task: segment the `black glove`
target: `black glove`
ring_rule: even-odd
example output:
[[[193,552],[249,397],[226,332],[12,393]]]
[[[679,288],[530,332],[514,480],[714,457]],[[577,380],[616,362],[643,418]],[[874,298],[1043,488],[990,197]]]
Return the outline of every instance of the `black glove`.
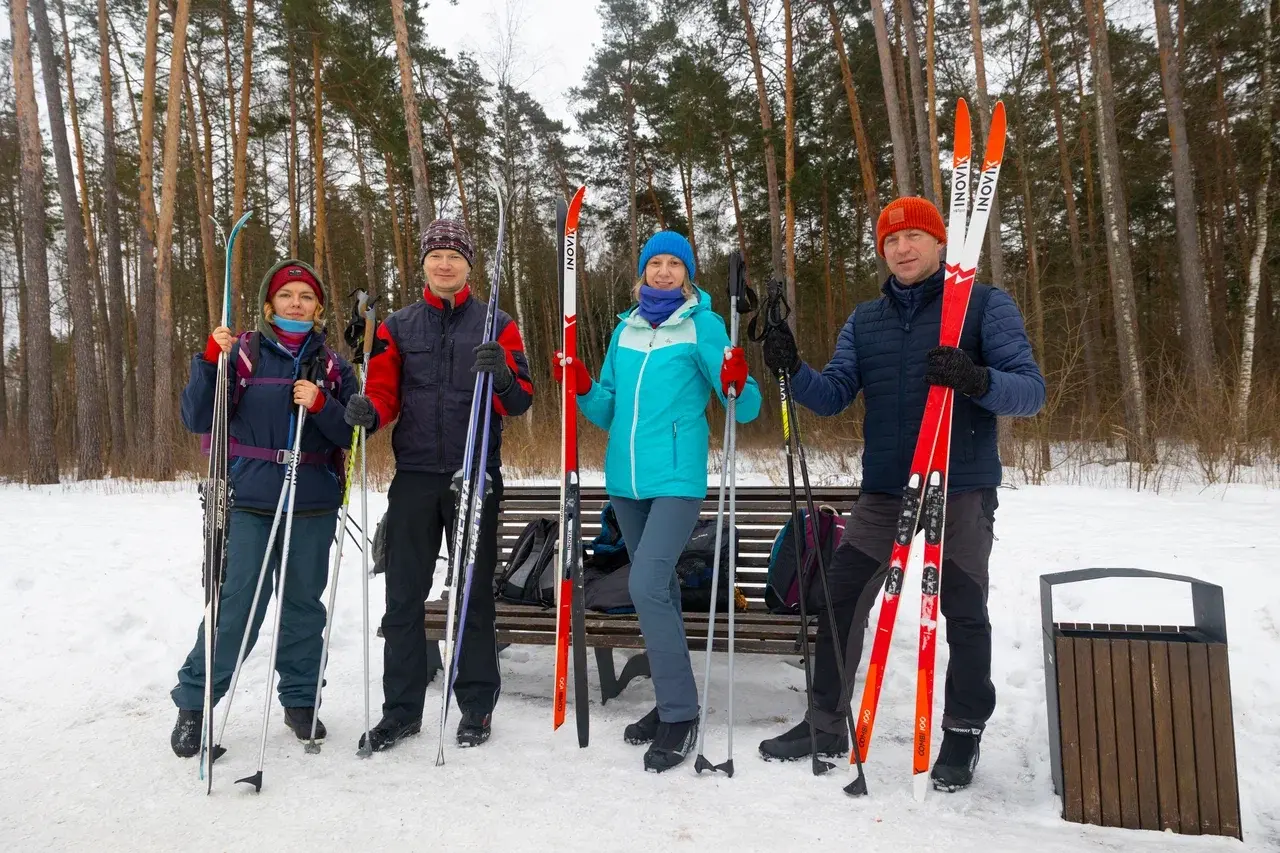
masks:
[[[493,387],[494,393],[501,394],[507,391],[514,380],[514,376],[506,361],[506,354],[501,344],[495,341],[490,341],[479,345],[474,348],[475,359],[471,369],[473,373],[484,372],[493,373]]]
[[[346,404],[344,418],[345,422],[351,427],[362,427],[371,432],[377,428],[378,414],[368,396],[357,394],[352,396]]]
[[[958,392],[970,397],[981,397],[988,391],[990,383],[990,376],[987,368],[975,364],[966,352],[958,348],[938,346],[928,352],[928,363],[925,375],[925,380],[927,384],[951,387]]]
[[[789,377],[799,370],[801,364],[795,339],[786,323],[780,323],[767,329],[762,343],[764,362],[771,372],[784,371]]]

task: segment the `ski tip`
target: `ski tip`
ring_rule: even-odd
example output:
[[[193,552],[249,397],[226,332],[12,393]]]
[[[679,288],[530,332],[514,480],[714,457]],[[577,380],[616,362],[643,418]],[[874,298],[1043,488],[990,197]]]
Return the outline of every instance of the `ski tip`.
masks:
[[[954,139],[953,167],[958,168],[968,163],[972,155],[972,140],[970,114],[967,102],[964,98],[959,98],[956,105]]]
[[[1005,109],[1002,101],[997,101],[992,115],[990,128],[988,134],[988,141],[983,168],[991,168],[999,165],[1003,158],[1006,133],[1006,118]]]
[[[584,185],[578,188],[572,197],[568,204],[565,228],[566,232],[577,230],[580,211],[583,203],[587,187]]]
[[[913,777],[913,793],[914,799],[918,802],[923,802],[926,797],[929,784],[929,772],[916,772]]]
[[[263,781],[263,772],[260,770],[250,776],[236,780],[237,784],[243,783],[250,784],[254,787],[255,793],[260,793]]]

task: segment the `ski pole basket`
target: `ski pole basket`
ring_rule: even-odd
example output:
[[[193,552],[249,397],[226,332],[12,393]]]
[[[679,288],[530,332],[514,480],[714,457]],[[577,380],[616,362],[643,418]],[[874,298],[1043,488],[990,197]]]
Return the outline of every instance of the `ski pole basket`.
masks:
[[[1062,800],[1062,816],[1067,821],[1105,826],[1242,838],[1223,593],[1221,587],[1189,577],[1131,568],[1091,568],[1041,575],[1040,584],[1045,679],[1053,788]],[[1083,581],[1118,578],[1164,579],[1190,584],[1194,617],[1192,626],[1055,622],[1053,614],[1053,587]]]

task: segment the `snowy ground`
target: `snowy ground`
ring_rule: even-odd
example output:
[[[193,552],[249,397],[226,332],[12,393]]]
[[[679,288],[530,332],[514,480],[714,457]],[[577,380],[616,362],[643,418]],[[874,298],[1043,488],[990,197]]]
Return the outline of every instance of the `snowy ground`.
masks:
[[[1137,492],[1116,486],[1056,485],[1001,490],[993,562],[994,679],[1000,696],[974,789],[912,801],[906,720],[914,703],[914,602],[903,602],[869,774],[872,796],[855,801],[842,794],[843,773],[814,778],[805,764],[765,764],[755,744],[795,722],[803,706],[803,672],[777,657],[739,657],[734,778],[696,776],[691,763],[661,776],[641,772],[641,750],[621,742],[622,727],[652,706],[651,686],[643,680],[603,708],[592,693],[592,745],[580,751],[570,724],[551,734],[551,650],[525,647],[503,653],[504,688],[489,745],[467,752],[452,747],[453,712],[446,766],[434,767],[440,684],[430,688],[424,734],[366,762],[354,754],[362,723],[359,554],[349,547],[341,577],[323,717],[331,734],[320,755],[305,755],[273,704],[263,792],[232,783],[255,765],[265,682],[266,636],[251,658],[237,695],[212,798],[204,796],[195,761],[175,759],[167,742],[175,713],[167,695],[200,618],[199,503],[190,485],[103,484],[32,489],[0,485],[0,724],[0,850],[555,850],[625,851],[830,849],[868,851],[1187,851],[1280,850],[1280,795],[1269,790],[1280,753],[1280,577],[1280,540],[1275,536],[1280,491],[1256,485]],[[1099,565],[1135,566],[1202,577],[1225,587],[1245,842],[1076,826],[1063,822],[1051,791],[1037,581],[1041,573]],[[1058,598],[1063,619],[1189,621],[1189,597],[1175,584],[1127,581],[1078,585]],[[724,657],[716,656],[707,754],[714,761],[725,757]],[[380,700],[380,642],[372,639],[374,720]],[[371,582],[372,626],[381,614],[382,580]],[[370,500],[372,518],[386,505],[381,493]]]

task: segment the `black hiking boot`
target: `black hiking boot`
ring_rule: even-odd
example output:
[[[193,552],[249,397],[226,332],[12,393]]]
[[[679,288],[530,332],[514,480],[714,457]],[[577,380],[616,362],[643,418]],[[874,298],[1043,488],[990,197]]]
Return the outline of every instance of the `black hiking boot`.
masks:
[[[482,714],[470,711],[463,711],[457,730],[456,737],[458,746],[465,748],[478,746],[484,743],[489,739],[491,732],[491,714]]]
[[[644,770],[659,773],[677,766],[683,762],[696,743],[698,728],[698,717],[691,720],[674,723],[659,722],[652,742],[644,755]]]
[[[371,750],[375,752],[387,750],[395,746],[401,739],[419,733],[421,729],[421,717],[405,720],[389,717],[385,717],[368,732]],[[366,737],[363,733],[359,740],[359,747],[364,749]]]
[[[809,757],[812,752],[809,723],[803,720],[786,732],[776,737],[762,741],[759,746],[760,755],[767,761],[777,760],[792,761]],[[821,731],[817,731],[814,736],[819,757],[839,757],[849,754],[849,744],[847,732],[836,734]]]
[[[932,784],[936,790],[953,793],[970,785],[979,760],[981,731],[974,729],[944,729],[942,744],[931,773]]]
[[[174,752],[178,757],[187,758],[193,757],[199,754],[201,745],[203,720],[203,712],[199,710],[180,710],[171,735],[171,746]],[[226,749],[220,746],[215,746],[213,757],[215,761],[225,753]]]
[[[639,720],[626,726],[624,733],[624,740],[628,743],[634,745],[643,745],[653,740],[657,732],[660,722],[656,706]]]
[[[295,734],[299,740],[310,741],[314,710],[313,706],[285,708],[284,715],[284,722]],[[315,723],[315,739],[317,743],[323,742],[327,735],[327,731],[322,721],[316,718]]]

